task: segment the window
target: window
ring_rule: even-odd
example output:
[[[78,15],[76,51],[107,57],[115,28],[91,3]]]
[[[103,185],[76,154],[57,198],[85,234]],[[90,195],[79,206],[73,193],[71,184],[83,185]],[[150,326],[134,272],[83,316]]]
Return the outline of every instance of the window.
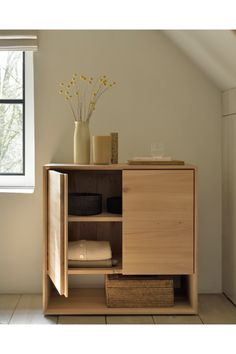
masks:
[[[21,33],[15,31],[0,31],[0,192],[34,192],[34,172],[35,168],[34,163],[34,97],[33,72],[33,51],[37,50],[37,34],[25,31]]]
[[[0,54],[0,175],[24,175],[25,173],[25,124],[25,81],[24,77],[25,71],[25,61],[24,59],[25,53],[20,51],[1,51]]]

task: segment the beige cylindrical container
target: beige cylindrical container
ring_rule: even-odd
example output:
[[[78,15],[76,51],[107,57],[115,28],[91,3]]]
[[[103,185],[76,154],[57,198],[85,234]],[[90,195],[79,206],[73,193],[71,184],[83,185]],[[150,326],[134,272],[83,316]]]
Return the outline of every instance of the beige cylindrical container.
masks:
[[[89,164],[90,162],[90,140],[89,123],[88,121],[84,122],[79,121],[78,123],[76,120],[75,124],[74,137],[74,163],[77,164]]]
[[[111,162],[111,136],[92,136],[92,143],[93,163],[95,164],[110,164]]]

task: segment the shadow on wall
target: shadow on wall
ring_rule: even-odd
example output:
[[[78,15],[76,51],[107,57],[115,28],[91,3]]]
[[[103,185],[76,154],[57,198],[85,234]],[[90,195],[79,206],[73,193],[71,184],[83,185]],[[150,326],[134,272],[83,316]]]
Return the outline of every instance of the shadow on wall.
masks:
[[[53,146],[54,147],[51,159],[51,161],[47,163],[73,163],[73,141],[74,129],[73,125],[71,128],[71,124],[65,124],[64,130],[60,130],[57,138],[57,142],[54,141]]]

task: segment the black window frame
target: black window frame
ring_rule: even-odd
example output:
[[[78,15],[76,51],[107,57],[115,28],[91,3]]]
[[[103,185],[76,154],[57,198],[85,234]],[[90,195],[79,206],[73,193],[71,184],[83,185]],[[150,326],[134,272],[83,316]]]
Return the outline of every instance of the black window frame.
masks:
[[[22,104],[22,130],[23,128],[22,135],[22,145],[23,149],[22,153],[23,161],[23,171],[20,173],[1,173],[0,171],[0,176],[25,176],[25,53],[26,52],[22,51],[22,67],[23,65],[22,72],[22,98],[20,99],[0,99],[0,104]]]

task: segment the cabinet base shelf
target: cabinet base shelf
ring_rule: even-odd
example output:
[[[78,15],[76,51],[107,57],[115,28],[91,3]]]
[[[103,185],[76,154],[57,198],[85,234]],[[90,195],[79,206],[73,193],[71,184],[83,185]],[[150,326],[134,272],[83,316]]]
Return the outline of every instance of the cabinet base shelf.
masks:
[[[90,275],[101,274],[122,274],[122,268],[120,267],[113,267],[109,268],[68,268],[68,275],[81,275],[86,274]]]
[[[105,290],[102,288],[81,288],[79,289],[70,289],[68,299],[55,292],[51,294],[47,308],[44,313],[47,315],[104,315],[108,314],[112,315],[131,314],[129,315],[152,314],[169,314],[173,315],[177,314],[188,315],[197,313],[197,310],[191,306],[187,298],[176,297],[174,307],[144,308],[108,308],[106,305]]]
[[[122,222],[122,215],[120,214],[115,214],[104,212],[103,213],[96,215],[87,216],[83,216],[69,215],[68,217],[68,221],[71,222]]]

